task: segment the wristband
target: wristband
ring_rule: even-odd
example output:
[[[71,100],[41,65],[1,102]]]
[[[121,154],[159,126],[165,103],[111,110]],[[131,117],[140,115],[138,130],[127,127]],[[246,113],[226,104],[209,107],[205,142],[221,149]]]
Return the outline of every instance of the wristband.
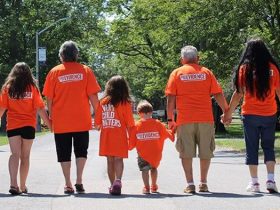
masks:
[[[174,120],[170,119],[167,119],[168,122],[172,122]]]

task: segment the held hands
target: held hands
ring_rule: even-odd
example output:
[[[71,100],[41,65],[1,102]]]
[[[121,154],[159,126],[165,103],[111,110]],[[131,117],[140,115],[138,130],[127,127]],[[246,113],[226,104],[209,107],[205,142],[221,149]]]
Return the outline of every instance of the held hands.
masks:
[[[169,129],[174,133],[176,133],[176,127],[177,129],[176,121],[175,123],[172,119],[172,121],[168,121],[168,129]]]
[[[232,121],[232,114],[228,112],[230,111],[227,111],[222,115],[221,116],[221,120],[220,121],[226,126],[228,126]]]

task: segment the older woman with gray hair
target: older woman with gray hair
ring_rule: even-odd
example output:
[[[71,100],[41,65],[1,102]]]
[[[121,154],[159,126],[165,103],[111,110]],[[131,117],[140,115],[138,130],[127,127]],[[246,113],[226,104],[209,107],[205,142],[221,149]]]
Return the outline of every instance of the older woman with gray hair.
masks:
[[[48,110],[52,121],[58,161],[61,165],[65,180],[64,194],[69,194],[74,193],[70,175],[72,146],[74,146],[74,152],[76,159],[77,177],[75,187],[77,193],[84,193],[85,191],[82,180],[82,176],[87,157],[87,152],[89,141],[89,130],[92,129],[92,122],[90,108],[90,102],[95,111],[96,110],[98,103],[97,93],[100,91],[100,87],[92,70],[88,67],[77,62],[79,51],[76,43],[72,41],[66,41],[60,46],[59,55],[61,61],[60,65],[54,67],[48,74],[45,83],[43,93],[47,99]]]
[[[228,105],[223,95],[222,89],[218,83],[213,73],[208,69],[198,64],[199,59],[197,49],[192,46],[186,46],[181,49],[181,60],[182,66],[174,70],[170,75],[165,91],[167,98],[167,104],[168,126],[171,130],[177,128],[177,137],[176,148],[179,153],[187,182],[187,186],[184,191],[186,193],[195,193],[196,190],[193,177],[192,160],[196,155],[196,148],[198,147],[200,162],[200,177],[199,192],[208,192],[207,176],[211,160],[215,146],[214,135],[214,122],[212,110],[211,96],[214,96],[219,106],[222,108],[223,112],[228,109]],[[174,121],[174,115],[175,107],[177,112],[177,122]]]

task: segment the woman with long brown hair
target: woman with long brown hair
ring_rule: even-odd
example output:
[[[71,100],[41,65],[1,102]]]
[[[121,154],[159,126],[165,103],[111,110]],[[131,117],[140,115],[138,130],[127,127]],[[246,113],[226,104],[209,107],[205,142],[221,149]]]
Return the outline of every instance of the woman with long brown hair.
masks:
[[[28,175],[30,154],[32,144],[35,137],[36,115],[37,111],[48,127],[51,129],[51,123],[45,110],[45,106],[38,89],[36,86],[36,82],[28,65],[22,62],[15,64],[8,76],[1,90],[0,101],[0,118],[7,109],[7,136],[8,136],[11,153],[9,160],[10,186],[9,192],[13,195],[18,195],[22,193],[27,193],[26,180]],[[18,184],[17,180],[18,168],[20,173],[20,187]]]

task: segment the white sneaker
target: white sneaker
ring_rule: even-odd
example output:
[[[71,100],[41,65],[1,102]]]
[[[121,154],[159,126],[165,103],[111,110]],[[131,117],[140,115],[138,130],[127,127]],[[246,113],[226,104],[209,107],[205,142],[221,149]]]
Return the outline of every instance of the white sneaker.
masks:
[[[260,187],[259,183],[254,183],[254,184],[251,182],[250,182],[247,187],[247,189],[246,187],[247,192],[260,192]]]
[[[278,191],[277,186],[276,188],[276,183],[274,181],[268,180],[266,183],[267,191],[268,189],[269,193],[277,193]]]

